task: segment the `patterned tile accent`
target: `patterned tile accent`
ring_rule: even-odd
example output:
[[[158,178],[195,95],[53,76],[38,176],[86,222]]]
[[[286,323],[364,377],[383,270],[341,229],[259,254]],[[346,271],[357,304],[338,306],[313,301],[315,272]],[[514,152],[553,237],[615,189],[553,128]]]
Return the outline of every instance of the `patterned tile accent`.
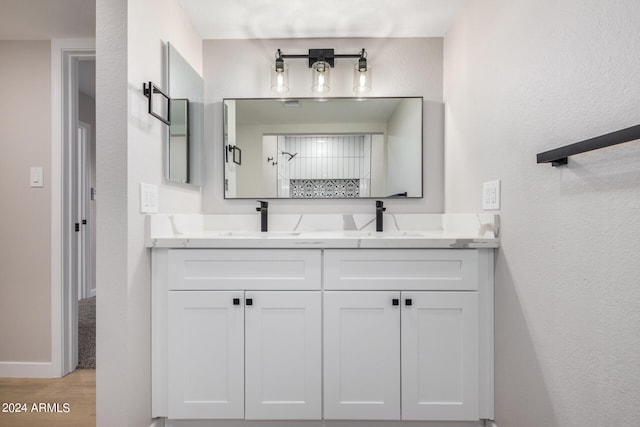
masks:
[[[290,179],[290,198],[356,198],[360,197],[360,179]]]

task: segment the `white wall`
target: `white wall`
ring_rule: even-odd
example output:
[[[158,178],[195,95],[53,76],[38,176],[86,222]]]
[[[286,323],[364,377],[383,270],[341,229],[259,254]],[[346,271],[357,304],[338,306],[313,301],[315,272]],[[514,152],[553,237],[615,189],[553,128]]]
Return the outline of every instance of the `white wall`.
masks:
[[[387,171],[386,142],[386,138],[380,134],[372,135],[371,160],[371,169],[374,171],[381,171],[381,173],[375,173],[371,174],[371,194],[390,194],[387,190],[387,177],[388,169]]]
[[[3,248],[0,254],[0,376],[34,376],[30,368],[51,364],[51,356],[51,41],[0,41],[0,94],[0,110],[3,114],[0,122],[0,234]],[[30,169],[33,165],[43,167],[44,188],[30,188]],[[18,361],[25,371],[14,363]]]
[[[409,196],[421,194],[422,190],[420,179],[420,170],[422,166],[420,162],[420,150],[416,145],[407,143],[407,141],[413,141],[421,137],[414,132],[421,130],[420,122],[421,118],[416,109],[412,108],[413,100],[405,99],[400,104],[388,121],[387,148],[387,166],[390,172],[387,179],[387,190],[389,194],[395,194],[407,192]]]
[[[150,253],[144,246],[144,216],[139,213],[139,186],[141,182],[159,185],[159,212],[200,213],[200,189],[168,182],[164,178],[163,163],[163,124],[147,113],[147,101],[142,92],[142,82],[152,81],[162,85],[165,41],[171,42],[197,71],[201,70],[201,40],[174,0],[97,0],[97,139],[98,232],[97,263],[97,293],[97,426],[147,426],[151,424],[150,353]]]
[[[536,164],[536,153],[640,123],[640,95],[640,3],[634,0],[482,0],[472,0],[445,38],[446,166],[446,212],[480,211],[482,181],[502,178],[501,243],[496,268],[496,424],[501,427],[538,427],[635,426],[640,418],[640,149],[638,141],[569,158],[569,166],[560,168]]]
[[[273,165],[272,162],[278,162],[278,148],[277,150],[278,137],[274,135],[264,135],[261,149],[262,157],[264,163],[261,167],[262,174],[261,181],[262,190],[260,194],[266,198],[273,198],[277,197],[277,164]],[[273,158],[269,163],[265,160],[269,158]]]
[[[208,213],[242,213],[255,212],[255,200],[223,200],[223,185],[222,98],[236,98],[275,97],[270,90],[270,70],[276,50],[280,48],[286,53],[306,53],[309,48],[334,48],[337,53],[354,53],[365,47],[373,75],[371,96],[423,96],[425,101],[424,166],[424,198],[411,200],[387,200],[388,212],[442,212],[444,208],[443,183],[443,169],[442,82],[442,38],[408,38],[404,39],[316,39],[276,40],[205,40],[203,52],[203,65],[205,85],[205,155],[206,183],[203,189],[203,212]],[[270,211],[278,213],[289,212],[373,212],[373,202],[369,200],[278,200],[270,204]],[[309,68],[306,60],[290,60],[289,65],[290,90],[287,97],[312,97]],[[352,62],[339,58],[331,72],[331,97],[355,96],[352,90]]]

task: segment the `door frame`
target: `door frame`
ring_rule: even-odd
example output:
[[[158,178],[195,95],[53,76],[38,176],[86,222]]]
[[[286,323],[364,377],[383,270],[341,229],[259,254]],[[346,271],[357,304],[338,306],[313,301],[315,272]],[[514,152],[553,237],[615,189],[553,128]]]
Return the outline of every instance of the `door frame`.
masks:
[[[52,56],[51,61],[52,83],[51,112],[52,139],[51,146],[51,199],[52,207],[51,230],[51,290],[51,372],[46,376],[61,377],[74,370],[77,359],[77,289],[72,257],[75,237],[72,233],[73,201],[72,178],[73,152],[70,141],[75,141],[76,129],[77,97],[72,95],[77,87],[77,78],[76,67],[72,65],[83,59],[95,59],[95,39],[54,39],[51,43]]]

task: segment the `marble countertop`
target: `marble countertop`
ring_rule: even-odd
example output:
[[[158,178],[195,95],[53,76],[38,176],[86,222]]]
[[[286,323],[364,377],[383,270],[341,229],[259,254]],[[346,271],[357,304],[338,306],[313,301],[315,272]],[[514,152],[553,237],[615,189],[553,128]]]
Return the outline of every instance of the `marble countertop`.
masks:
[[[375,232],[375,217],[371,214],[269,214],[269,232],[260,232],[260,214],[234,215],[215,214],[211,215],[156,214],[146,216],[145,245],[150,248],[495,248],[499,247],[499,216],[494,214],[384,214],[384,232]]]

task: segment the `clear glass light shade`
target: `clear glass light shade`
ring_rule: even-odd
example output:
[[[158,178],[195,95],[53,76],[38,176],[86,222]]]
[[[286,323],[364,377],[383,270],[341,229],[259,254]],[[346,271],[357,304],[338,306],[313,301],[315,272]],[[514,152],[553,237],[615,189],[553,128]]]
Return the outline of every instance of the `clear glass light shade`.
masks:
[[[289,91],[289,86],[288,65],[285,63],[280,71],[277,70],[275,64],[272,65],[271,72],[271,90],[276,93],[285,93]]]
[[[329,92],[330,88],[330,67],[329,63],[322,61],[317,61],[312,66],[312,91],[316,93],[325,93]]]
[[[354,67],[353,78],[353,89],[356,94],[360,94],[365,93],[371,91],[371,69],[369,68],[361,72],[359,65],[356,63]]]

